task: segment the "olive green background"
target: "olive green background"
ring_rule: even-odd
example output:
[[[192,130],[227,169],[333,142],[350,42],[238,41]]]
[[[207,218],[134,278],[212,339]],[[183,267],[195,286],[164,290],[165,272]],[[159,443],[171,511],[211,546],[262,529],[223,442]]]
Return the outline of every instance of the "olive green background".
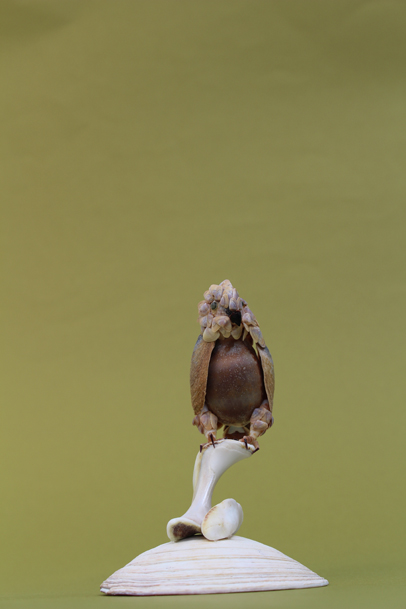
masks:
[[[1,606],[14,609],[69,607],[265,607],[280,608],[403,607],[405,602],[405,348],[405,122],[406,3],[393,1],[89,0],[3,0],[0,6],[1,62],[3,303],[1,567]],[[215,491],[215,502],[232,496],[243,505],[245,521],[239,533],[275,547],[329,579],[328,588],[247,595],[158,598],[103,598],[98,591],[101,581],[143,551],[166,541],[166,521],[183,513],[190,503],[193,461],[202,438],[193,426],[188,381],[190,356],[199,331],[196,305],[209,285],[229,278],[256,314],[274,359],[276,372],[275,427],[260,440],[261,452],[227,472]]]

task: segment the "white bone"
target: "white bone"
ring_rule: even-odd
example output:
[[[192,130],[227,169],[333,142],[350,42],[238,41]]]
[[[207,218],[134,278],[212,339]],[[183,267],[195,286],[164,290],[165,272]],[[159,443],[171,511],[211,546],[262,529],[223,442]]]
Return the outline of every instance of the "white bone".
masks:
[[[178,525],[185,525],[184,530],[187,531],[187,526],[196,525],[201,531],[201,526],[204,518],[211,509],[212,494],[216,484],[223,473],[235,463],[252,455],[255,450],[254,446],[248,445],[248,450],[241,442],[234,440],[227,440],[223,439],[216,442],[215,447],[211,445],[207,445],[203,448],[202,452],[198,454],[195,462],[193,478],[193,488],[194,490],[192,504],[185,514],[181,517],[170,520],[167,526],[167,533],[170,540],[175,541],[183,538],[184,535],[177,535],[175,530],[183,528]],[[231,513],[230,518],[234,522],[235,515]]]

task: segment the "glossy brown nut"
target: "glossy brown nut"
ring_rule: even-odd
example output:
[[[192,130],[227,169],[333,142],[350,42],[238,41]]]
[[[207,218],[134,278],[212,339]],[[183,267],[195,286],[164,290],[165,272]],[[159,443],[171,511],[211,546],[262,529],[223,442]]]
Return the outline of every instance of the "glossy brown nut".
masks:
[[[241,340],[231,338],[218,340],[211,356],[206,393],[206,403],[208,407],[219,419],[219,423],[237,426],[247,425],[254,409],[260,406],[265,397],[265,391],[261,366],[254,349]]]

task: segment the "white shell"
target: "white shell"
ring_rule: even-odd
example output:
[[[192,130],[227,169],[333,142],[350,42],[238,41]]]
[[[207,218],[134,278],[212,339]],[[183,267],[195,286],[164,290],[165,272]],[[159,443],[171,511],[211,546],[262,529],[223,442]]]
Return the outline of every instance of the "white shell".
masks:
[[[178,542],[171,542],[161,545],[142,554],[104,581],[100,591],[110,595],[141,595],[206,594],[308,588],[328,585],[328,581],[282,553],[266,545],[238,536],[229,539],[213,542],[207,540],[203,537],[191,537]]]
[[[211,508],[203,520],[201,527],[201,531],[208,540],[213,541],[230,538],[238,531],[243,521],[243,511],[241,505],[231,498],[225,500]]]
[[[200,533],[203,520],[211,509],[212,494],[219,479],[226,470],[236,463],[252,456],[255,451],[254,446],[248,445],[248,450],[242,442],[226,439],[217,440],[214,447],[208,443],[196,457],[193,475],[193,497],[191,505],[183,516],[171,519],[167,526],[167,533],[170,541],[177,541],[187,536],[193,532]],[[228,536],[236,532],[240,525],[235,528],[235,504],[239,506],[235,500],[233,504],[225,503],[221,510],[224,526],[229,532]],[[225,508],[231,505],[230,520],[227,524],[228,512]]]

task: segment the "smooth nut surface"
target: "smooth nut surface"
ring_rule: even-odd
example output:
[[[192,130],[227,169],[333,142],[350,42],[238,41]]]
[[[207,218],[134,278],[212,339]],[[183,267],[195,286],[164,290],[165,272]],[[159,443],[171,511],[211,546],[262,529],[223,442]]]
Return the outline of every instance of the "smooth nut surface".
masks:
[[[227,339],[221,338],[217,342],[211,356],[206,393],[206,402],[208,407],[218,418],[222,424],[244,425],[248,423],[254,409],[260,406],[265,397],[265,392],[261,367],[254,349],[242,341],[231,337]]]

